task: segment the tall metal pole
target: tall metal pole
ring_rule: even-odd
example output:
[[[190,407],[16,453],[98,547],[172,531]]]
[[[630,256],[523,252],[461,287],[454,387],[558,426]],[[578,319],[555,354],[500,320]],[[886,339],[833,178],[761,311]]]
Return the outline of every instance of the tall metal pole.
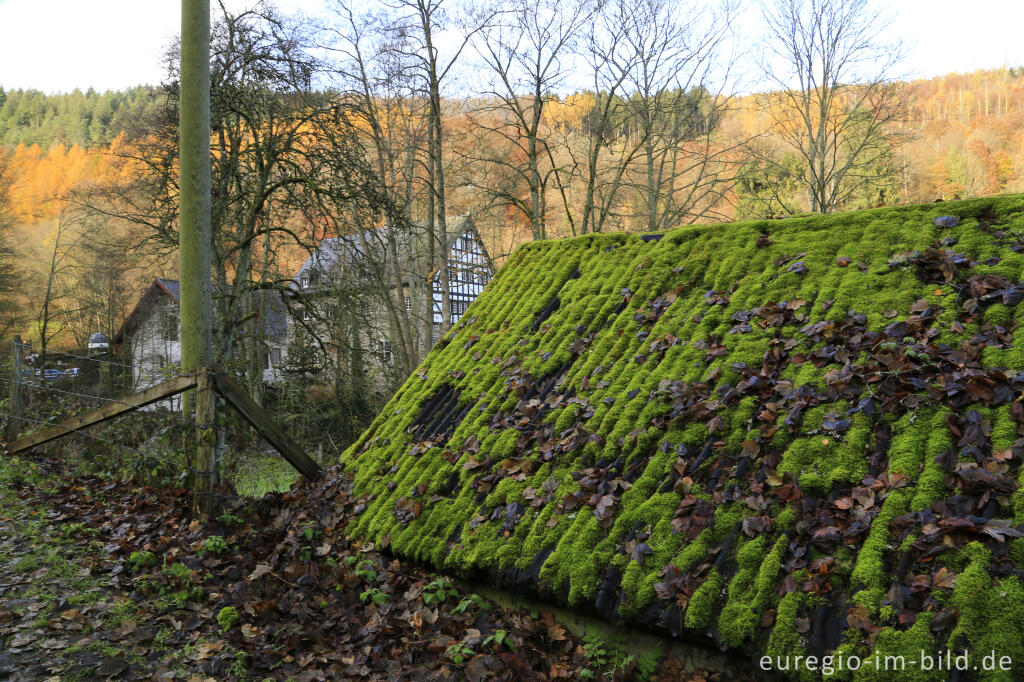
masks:
[[[212,365],[211,301],[210,282],[211,261],[210,88],[210,0],[182,0],[179,133],[180,180],[179,189],[179,268],[182,365],[187,371],[202,371]],[[214,465],[212,441],[215,400],[202,398],[211,394],[209,390],[198,392],[196,403],[197,447],[193,462],[196,511],[207,516],[212,510],[212,486]]]

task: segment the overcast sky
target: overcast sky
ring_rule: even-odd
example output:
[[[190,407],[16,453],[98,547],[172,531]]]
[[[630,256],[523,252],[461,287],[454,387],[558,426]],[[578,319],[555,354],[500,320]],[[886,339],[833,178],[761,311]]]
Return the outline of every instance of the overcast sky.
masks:
[[[71,91],[75,88],[118,89],[140,84],[158,84],[162,77],[161,55],[180,27],[180,0],[0,0],[0,85],[7,89],[34,88],[49,92]],[[1024,65],[1024,43],[1019,36],[1024,22],[1024,0],[888,0],[898,16],[890,31],[911,45],[903,70],[912,77],[923,77],[995,67]],[[330,0],[279,0],[278,7],[318,13]],[[756,13],[750,12],[741,25],[746,33],[757,33]],[[228,0],[229,8],[246,5],[244,0]]]

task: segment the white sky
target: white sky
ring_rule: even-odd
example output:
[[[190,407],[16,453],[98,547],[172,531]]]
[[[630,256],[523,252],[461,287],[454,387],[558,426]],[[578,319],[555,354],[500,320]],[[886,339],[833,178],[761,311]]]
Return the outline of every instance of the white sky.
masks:
[[[180,0],[0,0],[0,85],[7,89],[33,88],[49,92],[69,91],[76,88],[118,89],[140,84],[158,84],[162,77],[161,55],[180,27]],[[1003,66],[1024,66],[1024,43],[1019,36],[1024,22],[1024,0],[887,0],[897,17],[891,31],[912,45],[903,71],[912,77],[924,77]],[[283,11],[297,8],[316,14],[328,0],[278,0]],[[759,30],[752,11],[742,25],[753,33]],[[247,3],[243,0],[229,0],[228,7],[237,8]]]

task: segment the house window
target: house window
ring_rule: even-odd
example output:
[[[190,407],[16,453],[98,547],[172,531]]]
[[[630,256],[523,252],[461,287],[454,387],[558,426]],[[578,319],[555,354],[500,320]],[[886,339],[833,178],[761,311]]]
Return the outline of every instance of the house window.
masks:
[[[461,300],[452,300],[452,315],[462,315],[465,311],[467,307],[467,301]]]
[[[282,362],[282,348],[272,348],[270,355],[272,362],[275,366],[280,366]]]
[[[451,266],[450,265],[447,269],[449,283],[457,282],[457,269]]]
[[[405,310],[408,312],[412,312],[412,304],[411,297],[407,296],[404,299]]]
[[[301,276],[301,288],[308,288],[310,285],[310,277],[308,273],[303,273]]]
[[[164,338],[168,341],[177,341],[179,337],[178,326],[179,321],[178,308],[169,306],[165,310],[163,317],[163,332]]]
[[[385,364],[391,364],[393,360],[393,354],[390,342],[385,339],[378,342],[378,350],[382,359]]]

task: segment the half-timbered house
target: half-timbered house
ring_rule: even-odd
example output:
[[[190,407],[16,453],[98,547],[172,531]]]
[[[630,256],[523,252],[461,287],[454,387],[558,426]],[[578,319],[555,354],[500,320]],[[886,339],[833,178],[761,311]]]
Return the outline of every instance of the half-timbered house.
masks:
[[[401,281],[401,299],[407,312],[418,318],[423,318],[425,297],[429,297],[431,313],[430,330],[431,344],[439,339],[443,325],[444,294],[439,267],[429,275],[429,291],[417,284],[423,277],[413,272],[424,248],[413,231],[392,234],[387,227],[343,237],[324,239],[296,273],[293,284],[304,304],[299,306],[290,330],[293,334],[299,328],[317,326],[322,331],[348,302],[359,301],[361,308],[357,310],[359,338],[346,340],[350,347],[359,345],[374,366],[367,371],[384,370],[391,365],[394,329],[383,307],[372,302],[381,300],[380,290],[386,290],[393,294]],[[449,282],[450,322],[455,325],[493,276],[494,268],[482,239],[469,215],[449,221],[448,250],[445,265]],[[376,379],[383,380],[386,373],[378,371]]]

